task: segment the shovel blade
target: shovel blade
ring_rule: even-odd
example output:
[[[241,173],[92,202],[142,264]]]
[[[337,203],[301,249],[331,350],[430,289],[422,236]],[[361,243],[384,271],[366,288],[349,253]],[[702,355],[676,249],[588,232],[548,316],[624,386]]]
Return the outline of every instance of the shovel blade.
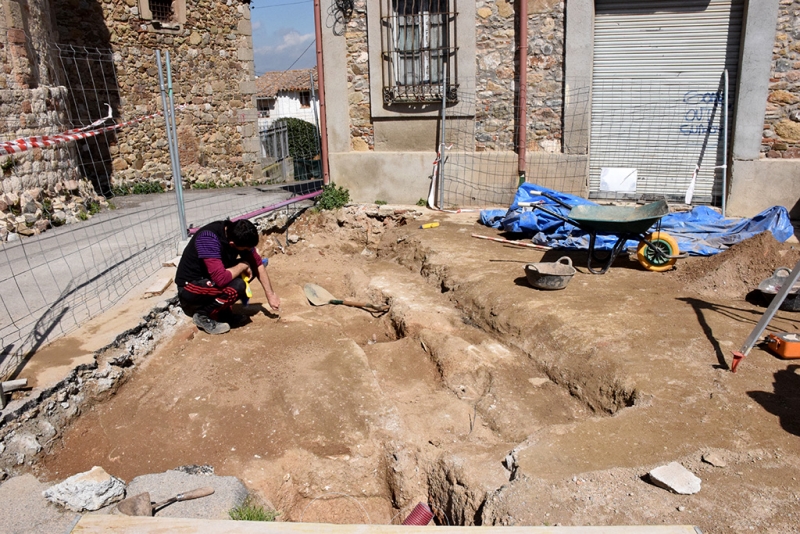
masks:
[[[336,299],[331,294],[323,288],[315,284],[309,284],[304,285],[304,292],[307,298],[312,305],[317,306],[329,304],[329,302]]]
[[[151,502],[149,492],[145,492],[135,496],[124,499],[117,504],[117,510],[124,515],[135,516],[153,516],[153,508]]]

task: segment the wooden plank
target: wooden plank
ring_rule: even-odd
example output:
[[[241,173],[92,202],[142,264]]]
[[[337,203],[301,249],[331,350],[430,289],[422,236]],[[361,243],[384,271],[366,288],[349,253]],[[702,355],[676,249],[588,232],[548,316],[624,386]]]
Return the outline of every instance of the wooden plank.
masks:
[[[700,534],[693,526],[664,525],[654,526],[616,526],[566,527],[533,526],[527,527],[458,527],[432,526],[425,527],[382,525],[345,525],[310,523],[270,522],[258,522],[124,516],[120,515],[84,515],[72,530],[72,534],[168,534],[232,534],[236,533],[247,534],[399,534],[469,534],[469,530],[476,534]]]
[[[158,280],[149,288],[145,292],[145,298],[147,297],[160,295],[166,291],[169,287],[173,280],[172,276],[167,278],[162,278]]]
[[[180,255],[172,259],[164,262],[162,264],[163,267],[177,267],[180,261],[181,257]]]

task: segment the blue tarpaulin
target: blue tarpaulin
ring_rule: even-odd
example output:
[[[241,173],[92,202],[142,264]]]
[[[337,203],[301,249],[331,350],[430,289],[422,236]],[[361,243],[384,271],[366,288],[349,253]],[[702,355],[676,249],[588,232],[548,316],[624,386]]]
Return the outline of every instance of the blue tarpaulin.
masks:
[[[787,210],[781,206],[772,207],[751,218],[736,219],[723,217],[711,208],[704,206],[698,206],[687,212],[668,213],[656,224],[677,240],[681,252],[687,252],[692,255],[712,255],[720,252],[732,245],[763,232],[769,230],[779,242],[785,241],[795,233]],[[509,209],[482,210],[480,215],[482,224],[513,233],[519,233],[532,237],[533,243],[560,249],[588,249],[589,240],[588,229],[582,229],[537,209],[521,208],[520,203],[535,202],[554,212],[567,217],[569,210],[537,192],[545,192],[572,206],[597,204],[586,199],[527,183],[520,186]],[[596,250],[610,250],[619,236],[598,234],[595,246]],[[638,245],[637,241],[630,241],[624,246],[631,247]],[[657,229],[655,224],[651,231]]]

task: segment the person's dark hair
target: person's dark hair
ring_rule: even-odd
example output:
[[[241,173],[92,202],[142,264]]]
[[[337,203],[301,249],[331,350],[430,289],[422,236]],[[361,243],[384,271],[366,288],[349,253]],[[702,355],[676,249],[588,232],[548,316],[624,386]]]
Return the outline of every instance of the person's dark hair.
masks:
[[[233,242],[236,247],[246,247],[251,248],[257,246],[259,239],[258,232],[254,224],[248,220],[244,219],[231,222],[226,222],[226,234],[229,240]]]

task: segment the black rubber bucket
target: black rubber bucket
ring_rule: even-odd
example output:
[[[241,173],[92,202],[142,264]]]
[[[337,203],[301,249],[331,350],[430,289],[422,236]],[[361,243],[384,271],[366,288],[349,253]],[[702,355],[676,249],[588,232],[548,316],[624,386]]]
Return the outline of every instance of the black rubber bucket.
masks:
[[[537,263],[527,264],[525,268],[526,277],[529,284],[534,288],[546,290],[555,290],[564,289],[576,271],[572,264],[571,259],[565,256],[554,262]]]
[[[764,280],[759,284],[758,289],[763,295],[768,306],[791,273],[791,269],[784,267],[780,267],[776,269],[771,277]],[[786,311],[796,312],[800,311],[800,284],[796,284],[786,296],[779,309]]]

